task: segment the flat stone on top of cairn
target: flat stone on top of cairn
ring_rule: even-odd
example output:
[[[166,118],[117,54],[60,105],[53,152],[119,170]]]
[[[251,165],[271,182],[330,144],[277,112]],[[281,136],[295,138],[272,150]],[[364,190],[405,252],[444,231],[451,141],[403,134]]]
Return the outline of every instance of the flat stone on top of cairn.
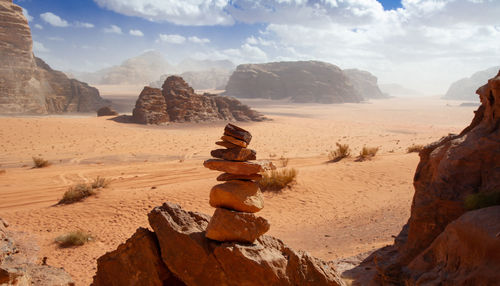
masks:
[[[211,155],[217,159],[209,159],[204,162],[204,166],[209,169],[225,172],[217,177],[217,181],[226,181],[213,187],[210,193],[210,205],[217,208],[207,227],[205,236],[210,239],[222,242],[234,242],[253,243],[256,239],[269,230],[270,225],[267,220],[254,214],[264,207],[263,197],[257,182],[262,177],[259,173],[271,166],[248,160],[256,160],[256,151],[247,148],[253,136],[247,131],[232,124],[227,124],[224,130],[224,134],[216,144],[228,148],[212,150]]]

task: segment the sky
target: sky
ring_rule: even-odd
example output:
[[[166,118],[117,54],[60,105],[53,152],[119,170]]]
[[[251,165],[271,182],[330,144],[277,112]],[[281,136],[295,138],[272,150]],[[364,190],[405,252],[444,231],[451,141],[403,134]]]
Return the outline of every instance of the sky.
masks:
[[[45,60],[54,68],[65,71],[92,71],[118,64],[127,59],[153,49],[162,53],[169,62],[176,64],[185,58],[206,59],[229,59],[236,64],[304,60],[319,60],[334,64],[342,68],[356,68],[368,71],[378,77],[380,83],[395,83],[430,94],[444,94],[452,82],[480,70],[500,65],[500,0],[209,0],[13,0],[24,9],[32,31],[35,54]]]

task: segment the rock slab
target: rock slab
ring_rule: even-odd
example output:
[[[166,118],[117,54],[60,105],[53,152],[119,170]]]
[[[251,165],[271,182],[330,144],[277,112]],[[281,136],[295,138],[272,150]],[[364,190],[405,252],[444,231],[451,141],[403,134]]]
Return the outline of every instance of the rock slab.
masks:
[[[211,189],[209,202],[212,207],[230,209],[241,212],[255,213],[263,209],[264,203],[258,184],[254,182],[248,181],[232,180],[225,183],[216,185]]]

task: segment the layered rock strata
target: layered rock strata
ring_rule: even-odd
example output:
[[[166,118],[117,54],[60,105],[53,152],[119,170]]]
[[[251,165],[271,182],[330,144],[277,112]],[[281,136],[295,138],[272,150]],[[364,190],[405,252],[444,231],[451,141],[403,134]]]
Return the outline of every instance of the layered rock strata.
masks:
[[[259,178],[259,172],[264,170],[263,165],[257,162],[249,162],[256,159],[256,151],[247,148],[253,136],[247,131],[232,124],[227,124],[220,142],[224,144],[227,149],[218,149],[211,152],[212,156],[221,159],[211,159],[204,162],[206,168],[225,172],[217,180],[226,182],[217,185],[212,188],[210,194],[210,206],[217,208],[206,230],[206,237],[215,240],[223,242],[228,241],[248,243],[253,243],[256,239],[269,230],[270,224],[264,219],[253,214],[263,209],[264,205],[263,197],[258,184],[255,180]]]

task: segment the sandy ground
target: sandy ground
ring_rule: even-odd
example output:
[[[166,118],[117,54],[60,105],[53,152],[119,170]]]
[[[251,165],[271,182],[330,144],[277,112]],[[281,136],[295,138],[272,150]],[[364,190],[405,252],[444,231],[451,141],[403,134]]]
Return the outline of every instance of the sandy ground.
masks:
[[[80,116],[50,117],[0,117],[0,168],[6,171],[0,174],[0,216],[10,223],[12,229],[28,232],[37,238],[41,257],[48,256],[48,264],[66,268],[79,285],[89,285],[96,270],[96,259],[125,241],[140,226],[147,227],[147,212],[166,201],[177,203],[187,209],[212,214],[213,210],[208,204],[208,195],[218,173],[203,168],[202,163],[216,147],[214,143],[222,134],[224,122],[205,124],[172,124],[165,126],[145,126],[115,122],[109,117]],[[288,166],[298,169],[298,182],[293,188],[278,194],[265,193],[266,206],[260,214],[271,222],[270,234],[278,237],[294,248],[305,250],[318,257],[328,260],[349,256],[390,244],[408,218],[413,191],[412,178],[419,159],[416,153],[406,154],[409,145],[430,143],[449,133],[458,133],[472,120],[474,107],[457,107],[458,103],[442,101],[434,98],[402,99],[393,98],[361,104],[327,105],[300,105],[254,100],[245,101],[274,120],[268,122],[239,124],[252,132],[254,138],[250,146],[257,151],[258,159],[274,159],[279,166],[281,156],[289,158]],[[54,206],[70,185],[91,180],[98,176],[112,179],[110,187],[83,202],[62,206]],[[327,163],[327,152],[335,147],[336,142],[348,143],[356,155],[364,145],[381,147],[379,153],[371,161],[357,162],[352,157],[336,163]],[[81,247],[60,249],[53,242],[56,236],[78,229],[90,232],[96,240]],[[132,106],[138,93],[132,96],[112,90],[104,94],[108,98],[121,98],[124,108]],[[40,156],[52,162],[52,167],[32,170],[31,156]]]

